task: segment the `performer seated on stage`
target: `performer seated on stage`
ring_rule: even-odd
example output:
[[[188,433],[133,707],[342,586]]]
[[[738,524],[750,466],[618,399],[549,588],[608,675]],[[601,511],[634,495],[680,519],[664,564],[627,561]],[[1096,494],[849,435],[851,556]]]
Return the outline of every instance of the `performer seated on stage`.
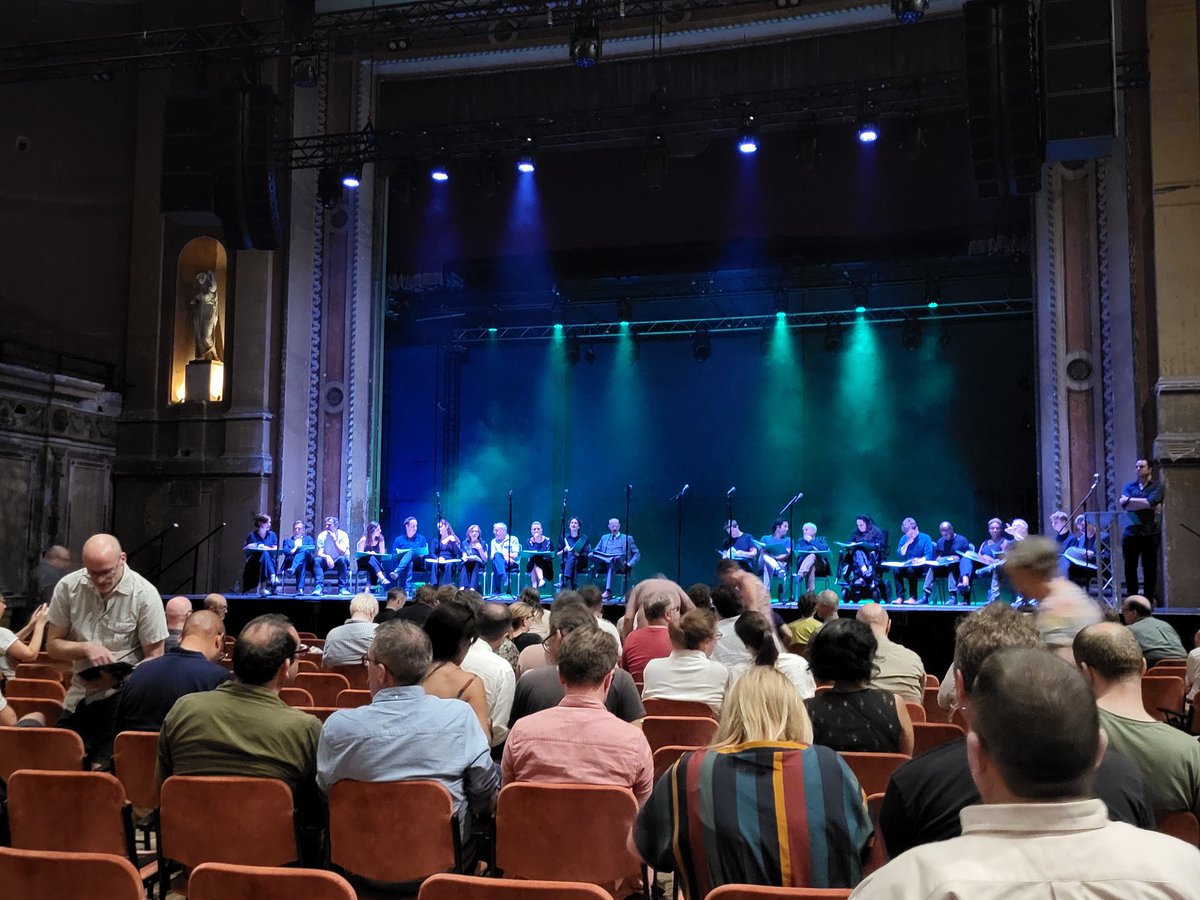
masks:
[[[765,546],[761,555],[762,575],[764,584],[770,593],[772,577],[785,578],[793,540],[788,536],[789,524],[785,518],[777,518],[772,525],[772,532],[762,537],[759,542]]]
[[[1071,539],[1072,533],[1068,514],[1062,510],[1056,510],[1049,516],[1050,528],[1050,536],[1058,543],[1060,550],[1065,550],[1066,546]]]
[[[640,559],[640,552],[632,536],[620,533],[620,520],[612,517],[608,522],[608,533],[600,538],[591,556],[595,566],[597,574],[605,576],[605,587],[601,598],[605,600],[611,599],[612,578],[614,573],[626,573],[634,567]]]
[[[242,584],[245,593],[259,593],[263,596],[269,595],[271,591],[279,582],[275,567],[275,555],[279,548],[279,541],[277,535],[271,528],[272,520],[270,516],[260,512],[254,518],[254,530],[248,534],[244,543],[245,561]]]
[[[1063,547],[1063,554],[1060,558],[1060,572],[1071,581],[1086,588],[1096,576],[1101,561],[1097,556],[1097,528],[1087,521],[1085,515],[1078,515],[1075,520],[1073,534]],[[1102,543],[1107,543],[1107,535],[1102,535]],[[1104,554],[1103,562],[1108,564],[1108,555]]]
[[[883,531],[877,527],[869,514],[860,514],[856,519],[856,526],[847,542],[850,546],[846,547],[839,562],[840,577],[850,595],[855,597],[873,592],[879,587],[877,567],[884,555],[885,550],[882,546],[885,538]]]
[[[736,520],[728,520],[725,526],[725,530],[728,536],[723,543],[721,556],[737,561],[742,568],[757,575],[761,564],[760,559],[759,548],[751,536],[742,532]]]
[[[316,538],[316,549],[318,561],[316,575],[316,592],[320,594],[324,593],[324,579],[326,572],[331,570],[336,572],[339,594],[349,595],[350,548],[348,534],[340,529],[338,516],[327,516],[324,520],[322,532]]]
[[[980,544],[978,552],[987,565],[976,573],[983,576],[990,576],[990,583],[987,598],[988,603],[998,599],[1000,591],[1000,564],[1004,556],[1003,521],[998,518],[991,518],[987,524],[989,537]]]
[[[393,553],[395,557],[392,580],[410,593],[413,570],[423,570],[425,558],[429,555],[429,542],[424,536],[418,533],[418,520],[410,515],[404,521],[404,533],[397,537],[393,545]]]
[[[503,522],[496,522],[493,527],[494,539],[490,542],[489,555],[493,573],[492,593],[510,593],[510,574],[518,569],[520,543],[518,539],[508,534],[507,525]]]
[[[530,557],[526,562],[525,571],[530,574],[532,587],[539,589],[549,580],[553,578],[553,561],[551,555]],[[531,524],[531,535],[526,544],[525,549],[532,551],[544,551],[548,554],[553,551],[553,545],[550,539],[544,536],[542,523],[534,520]]]
[[[581,524],[579,518],[573,517],[567,523],[567,533],[559,543],[556,554],[561,558],[562,578],[558,586],[576,589],[578,573],[586,571],[589,563],[590,544],[587,536],[581,532]]]
[[[387,554],[387,544],[380,525],[377,521],[368,521],[364,533],[357,541],[357,551],[382,554]],[[357,560],[357,570],[368,572],[371,585],[379,584],[386,588],[391,585],[391,581],[385,573],[379,557],[362,557]]]
[[[934,546],[935,556],[939,559],[958,556],[957,563],[951,565],[948,575],[949,601],[954,604],[970,604],[973,562],[961,554],[975,549],[965,537],[957,534],[949,521],[942,521],[939,526],[940,537]],[[933,569],[930,569],[926,581],[926,592],[932,589]]]
[[[437,523],[438,540],[435,549],[435,557],[429,561],[432,574],[432,585],[454,584],[453,578],[455,565],[463,560],[463,547],[450,523],[444,519],[440,519]]]
[[[830,571],[827,553],[829,547],[826,538],[817,535],[817,526],[811,522],[807,522],[802,525],[802,537],[795,545],[796,558],[799,562],[796,575],[804,582],[804,593],[815,592],[816,578],[820,575],[829,575]]]
[[[482,574],[489,558],[489,547],[481,541],[481,528],[477,524],[473,524],[468,527],[462,547],[462,558],[463,562],[459,580],[460,588],[479,591]]]
[[[1003,543],[1003,548],[1006,554],[1029,537],[1029,527],[1026,520],[1019,518],[1014,518],[1010,524],[1006,525],[1004,530],[1008,537]],[[1012,604],[1014,608],[1021,608],[1029,602],[1033,604],[1037,601],[1027,601],[1021,593],[1017,592]]]
[[[932,587],[932,579],[927,568],[915,566],[911,568],[898,569],[894,572],[897,602],[916,603],[927,603]],[[914,518],[906,517],[901,524],[902,535],[898,544],[897,553],[900,561],[926,561],[933,557],[933,542],[930,536],[920,531]],[[917,598],[917,585],[919,579],[925,581],[920,599]]]
[[[304,520],[296,520],[293,524],[293,534],[283,542],[283,569],[294,577],[296,585],[296,595],[303,594],[306,583],[306,577],[309,572],[313,573],[315,578],[316,557],[314,540],[307,532]]]

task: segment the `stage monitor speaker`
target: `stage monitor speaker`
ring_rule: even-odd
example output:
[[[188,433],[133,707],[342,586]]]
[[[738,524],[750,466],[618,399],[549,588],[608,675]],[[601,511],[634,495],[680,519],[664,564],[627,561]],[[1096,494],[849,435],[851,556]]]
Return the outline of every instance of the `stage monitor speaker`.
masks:
[[[985,198],[1031,194],[1039,191],[1044,152],[1035,49],[1035,19],[1031,0],[971,0],[963,6],[969,136],[978,195]]]
[[[1116,134],[1115,60],[1111,0],[1043,0],[1041,10],[1041,51],[1047,160],[1056,161],[1102,158],[1110,154]]]
[[[160,194],[160,212],[213,212],[212,136],[216,104],[210,93],[169,94],[164,105],[164,129]]]
[[[224,91],[218,95],[213,136],[213,207],[223,226],[226,245],[234,249],[274,250],[279,248],[282,230],[277,188],[276,169],[273,159],[277,100],[273,92],[264,85]]]

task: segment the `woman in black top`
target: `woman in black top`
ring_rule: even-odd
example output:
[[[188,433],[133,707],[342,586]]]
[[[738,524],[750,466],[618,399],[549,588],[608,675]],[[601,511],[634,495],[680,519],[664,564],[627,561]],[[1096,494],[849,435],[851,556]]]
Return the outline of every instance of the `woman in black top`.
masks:
[[[840,751],[905,753],[911,755],[913,747],[913,728],[903,700],[894,694],[871,687],[877,641],[870,627],[857,619],[835,618],[820,628],[809,641],[809,665],[818,684],[832,683],[831,689],[818,692],[814,698],[805,701],[813,728],[814,742]]]
[[[387,543],[379,523],[375,521],[369,521],[366,525],[363,536],[357,542],[357,551],[384,554],[388,554]],[[361,571],[367,571],[371,584],[379,584],[386,587],[390,586],[391,582],[384,572],[381,563],[382,557],[358,557],[357,568]]]
[[[532,586],[540,589],[547,581],[553,577],[553,563],[550,554],[554,548],[550,539],[544,536],[542,524],[535,520],[531,525],[531,537],[526,541],[525,549],[531,551],[546,551],[547,556],[534,556],[528,559],[525,569],[531,576]]]
[[[428,560],[432,573],[432,581],[433,585],[453,584],[454,563],[461,560],[463,551],[462,545],[449,522],[442,518],[437,524],[438,538],[433,559]]]
[[[481,539],[481,528],[473,523],[466,531],[466,535],[461,547],[463,563],[459,583],[460,588],[479,590],[481,577],[488,559],[488,549]]]
[[[587,536],[581,532],[581,524],[579,518],[573,517],[568,521],[567,532],[557,549],[557,554],[562,558],[562,586],[575,589],[578,574],[586,571],[591,547]]]

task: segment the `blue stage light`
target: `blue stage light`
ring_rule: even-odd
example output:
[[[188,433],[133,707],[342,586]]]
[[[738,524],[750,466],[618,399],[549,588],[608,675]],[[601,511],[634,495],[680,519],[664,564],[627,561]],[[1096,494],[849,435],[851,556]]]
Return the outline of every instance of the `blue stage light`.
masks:
[[[738,150],[743,154],[755,154],[759,148],[758,131],[752,115],[746,115],[743,121],[743,126],[739,138],[738,145]]]
[[[872,120],[865,120],[859,125],[858,134],[858,138],[861,143],[873,143],[878,140],[879,134],[878,125]]]
[[[449,180],[449,175],[446,167],[442,164],[439,163],[434,165],[430,174],[433,181],[441,183]]]
[[[517,163],[517,171],[527,174],[535,172],[535,163],[532,155],[527,154],[520,157]]]
[[[345,188],[355,189],[361,186],[361,166],[356,165],[347,168],[342,172],[341,183]]]

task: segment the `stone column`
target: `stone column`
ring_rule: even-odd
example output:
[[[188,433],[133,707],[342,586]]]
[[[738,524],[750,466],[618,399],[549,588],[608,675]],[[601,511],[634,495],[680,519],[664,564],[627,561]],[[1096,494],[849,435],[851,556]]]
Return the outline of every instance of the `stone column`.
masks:
[[[1154,394],[1156,431],[1143,437],[1148,451],[1159,462],[1156,474],[1166,485],[1167,499],[1163,508],[1163,539],[1165,574],[1160,600],[1168,605],[1194,606],[1200,582],[1200,539],[1189,528],[1200,532],[1200,60],[1198,34],[1200,15],[1194,0],[1150,0],[1146,6],[1150,59],[1150,128],[1153,181],[1155,301],[1152,324],[1159,357]]]

